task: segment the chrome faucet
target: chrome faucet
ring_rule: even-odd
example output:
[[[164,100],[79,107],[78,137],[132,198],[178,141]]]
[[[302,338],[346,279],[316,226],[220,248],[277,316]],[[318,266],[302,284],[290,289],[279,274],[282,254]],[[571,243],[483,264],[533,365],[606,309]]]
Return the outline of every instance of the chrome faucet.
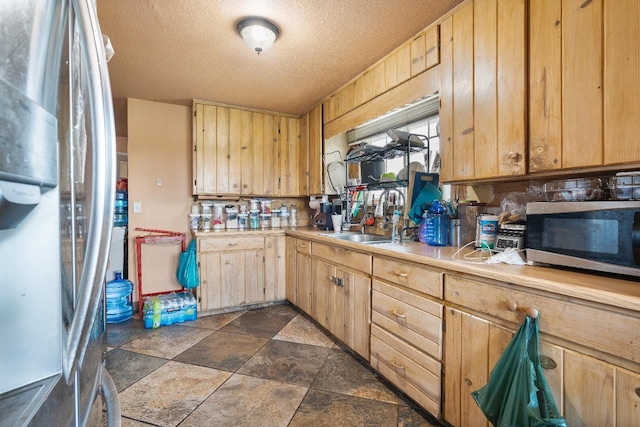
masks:
[[[404,211],[406,199],[403,192],[396,188],[389,188],[384,190],[384,191],[381,195],[378,203],[383,203],[383,214],[385,218],[383,228],[386,227],[385,230],[388,230],[389,222],[393,228],[392,232],[392,236],[395,237],[397,224],[394,223],[389,219],[388,212],[390,205],[390,196],[392,191],[395,191],[398,195],[395,199],[393,203],[393,211],[400,211],[403,215],[403,211],[400,210],[400,206]],[[400,204],[398,199],[403,200]]]

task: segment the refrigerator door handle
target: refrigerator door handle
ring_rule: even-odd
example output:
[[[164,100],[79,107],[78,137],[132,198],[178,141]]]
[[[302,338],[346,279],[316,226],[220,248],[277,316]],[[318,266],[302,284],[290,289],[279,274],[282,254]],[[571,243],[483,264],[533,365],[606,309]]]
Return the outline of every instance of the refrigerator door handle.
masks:
[[[112,378],[104,365],[101,365],[101,382],[100,389],[106,409],[108,427],[121,427],[121,408],[117,388]]]
[[[66,340],[65,354],[63,358],[63,372],[67,381],[74,375],[84,356],[96,315],[101,308],[101,296],[107,264],[114,210],[115,196],[115,129],[110,86],[103,41],[94,5],[90,0],[72,0],[72,5],[78,18],[80,36],[83,40],[83,54],[86,59],[89,78],[87,83],[91,108],[92,155],[92,166],[93,180],[92,184],[91,217],[87,235],[86,249],[82,275],[75,309]]]

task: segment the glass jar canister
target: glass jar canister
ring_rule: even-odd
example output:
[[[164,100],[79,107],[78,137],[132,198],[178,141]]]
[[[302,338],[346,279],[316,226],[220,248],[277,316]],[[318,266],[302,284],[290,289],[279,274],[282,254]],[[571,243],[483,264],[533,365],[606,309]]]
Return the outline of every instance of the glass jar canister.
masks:
[[[249,217],[249,223],[250,229],[258,229],[260,226],[259,210],[255,209],[257,210],[250,210]]]
[[[213,212],[212,221],[213,229],[216,230],[225,229],[225,205],[216,203],[213,207]]]

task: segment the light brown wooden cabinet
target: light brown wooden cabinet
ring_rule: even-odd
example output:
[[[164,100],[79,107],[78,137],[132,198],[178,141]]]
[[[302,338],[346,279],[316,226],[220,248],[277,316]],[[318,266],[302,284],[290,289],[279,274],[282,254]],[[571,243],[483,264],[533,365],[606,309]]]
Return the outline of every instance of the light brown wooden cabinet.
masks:
[[[640,126],[637,119],[640,115],[640,88],[636,73],[640,66],[640,6],[636,0],[598,0],[587,2],[576,0],[530,0],[529,37],[530,41],[529,58],[529,168],[531,172],[630,164],[640,162],[640,144],[636,141]]]
[[[308,183],[305,171],[309,154],[302,143],[300,118],[278,114],[266,113],[208,103],[193,101],[193,138],[194,142],[193,165],[193,194],[201,196],[248,195],[273,196],[299,196],[308,194]]]
[[[371,366],[436,417],[440,417],[441,409],[443,320],[442,281],[442,273],[425,267],[392,259],[375,256],[373,262],[373,276],[371,344]]]
[[[336,337],[365,359],[369,361],[370,349],[371,289],[371,255],[363,253],[347,250],[341,247],[314,242],[311,248],[311,316]]]
[[[284,300],[285,296],[285,247],[284,236],[225,236],[217,237],[197,237],[200,285],[197,291],[199,307],[202,312],[210,312],[221,309],[238,308],[252,304]]]
[[[475,0],[469,2],[440,23],[441,48],[440,67],[440,97],[441,101],[440,118],[441,134],[440,138],[442,162],[441,175],[444,181],[459,181],[524,175],[526,171],[526,0],[501,1],[493,0]]]
[[[543,295],[518,288],[509,284],[482,282],[454,275],[445,275],[445,298],[452,306],[446,308],[445,319],[446,323],[444,369],[444,420],[456,426],[487,426],[488,422],[469,394],[488,383],[490,372],[510,341],[515,330],[523,320],[523,314],[507,311],[507,303],[514,300],[520,308],[533,307],[540,311],[540,344],[541,362],[557,405],[569,425],[593,426],[614,425],[619,426],[636,425],[640,419],[640,376],[621,365],[635,366],[639,342],[633,338],[639,319],[624,313],[612,312],[610,308],[588,304],[558,296]]]
[[[307,240],[295,238],[287,236],[286,247],[287,259],[286,272],[286,299],[306,313],[312,316],[312,273],[311,250],[311,242]]]
[[[307,184],[307,191],[305,194],[312,195],[323,194],[323,173],[322,154],[324,141],[323,134],[323,105],[321,104],[315,107],[301,119],[302,137],[302,150],[307,154],[302,156],[302,170],[301,178]]]

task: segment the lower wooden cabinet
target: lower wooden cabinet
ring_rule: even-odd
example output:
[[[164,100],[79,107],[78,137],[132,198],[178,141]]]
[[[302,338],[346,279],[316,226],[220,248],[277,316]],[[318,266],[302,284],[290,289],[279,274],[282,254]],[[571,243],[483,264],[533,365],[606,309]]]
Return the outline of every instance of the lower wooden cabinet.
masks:
[[[456,304],[465,306],[470,309],[447,307],[445,315],[446,325],[444,367],[444,420],[455,426],[485,426],[489,425],[470,393],[482,387],[488,382],[491,370],[502,355],[524,315],[507,311],[507,302],[515,301],[519,307],[534,307],[540,311],[540,344],[541,364],[559,410],[570,426],[621,426],[640,425],[640,375],[607,360],[634,352],[637,340],[628,342],[626,350],[599,357],[584,353],[584,336],[611,335],[609,340],[601,339],[601,347],[624,336],[624,324],[615,329],[606,328],[606,319],[616,315],[604,307],[598,308],[591,304],[583,306],[577,301],[562,300],[527,292],[505,283],[487,283],[454,276],[445,276],[445,297]],[[561,338],[570,318],[585,318],[582,310],[589,313],[590,319],[574,329],[568,340]],[[554,317],[555,307],[562,307],[562,317]]]
[[[204,312],[265,302],[281,300],[285,298],[284,278],[285,274],[285,247],[284,236],[233,236],[225,235],[217,237],[197,237],[200,281],[200,285],[197,291],[200,312]]]
[[[368,361],[370,346],[369,342],[371,306],[370,294],[371,290],[371,280],[369,276],[345,269],[321,259],[316,258],[312,259],[312,316],[337,338]]]

